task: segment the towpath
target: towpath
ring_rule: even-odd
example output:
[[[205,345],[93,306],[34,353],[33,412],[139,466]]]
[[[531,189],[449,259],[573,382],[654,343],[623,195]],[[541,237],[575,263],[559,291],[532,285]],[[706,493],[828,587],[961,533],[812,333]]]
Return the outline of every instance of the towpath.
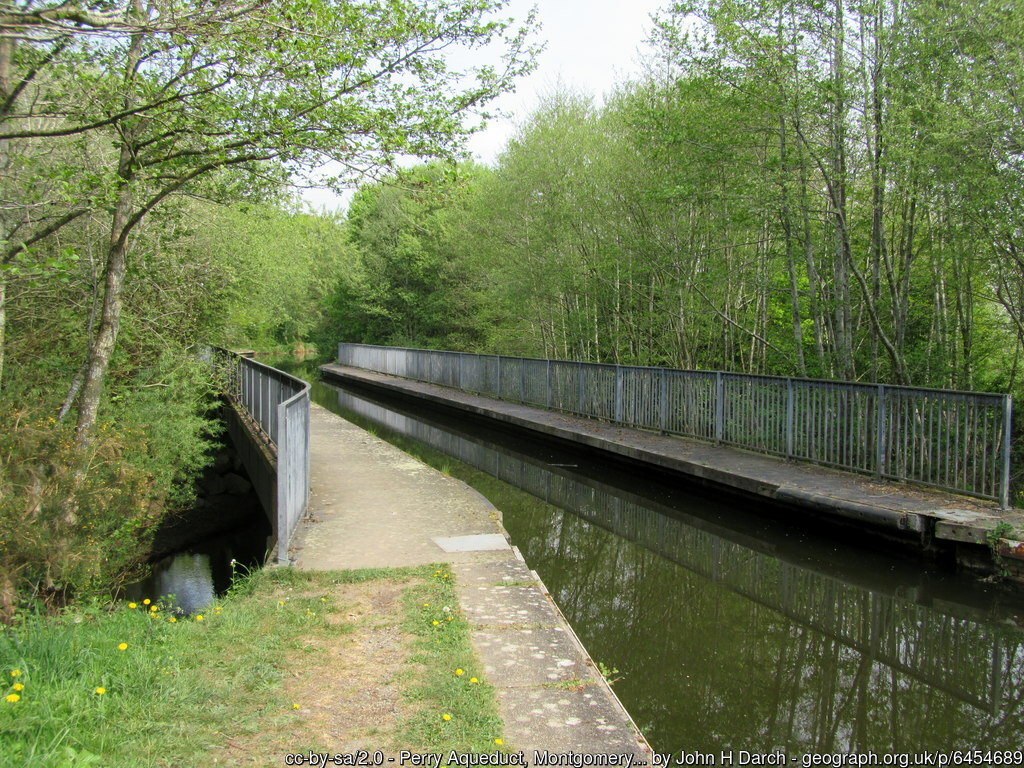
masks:
[[[534,750],[558,754],[629,754],[637,763],[651,764],[650,749],[549,596],[537,574],[529,569],[501,526],[500,512],[471,487],[439,472],[319,406],[312,405],[310,438],[311,494],[309,513],[294,537],[291,554],[297,568],[318,570],[410,566],[448,562],[455,577],[461,608],[470,625],[472,644],[496,693],[505,728],[505,745],[531,758]]]

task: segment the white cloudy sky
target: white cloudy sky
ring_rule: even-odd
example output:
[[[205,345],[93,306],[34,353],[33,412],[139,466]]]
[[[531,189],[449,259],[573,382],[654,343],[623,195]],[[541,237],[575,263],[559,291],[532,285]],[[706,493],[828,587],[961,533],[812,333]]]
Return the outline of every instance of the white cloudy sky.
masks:
[[[540,36],[547,44],[534,73],[521,81],[515,93],[503,96],[496,104],[509,118],[494,120],[486,129],[471,140],[470,151],[483,163],[492,163],[519,124],[536,106],[540,98],[561,85],[593,95],[598,99],[611,90],[615,83],[640,72],[639,55],[648,36],[650,14],[669,4],[669,0],[511,0],[507,13],[522,19],[536,5],[541,26]],[[302,197],[315,207],[333,209],[345,206],[345,201],[327,192],[307,191]]]
[[[668,4],[667,0],[511,0],[510,12],[521,19],[535,4],[542,27],[540,35],[548,44],[540,57],[537,70],[521,82],[514,94],[505,95],[497,104],[512,115],[511,119],[495,121],[472,141],[470,149],[485,163],[494,159],[514,130],[516,123],[524,119],[533,109],[542,95],[562,85],[588,93],[598,98],[610,91],[616,82],[639,72],[639,55],[648,36],[651,13]]]

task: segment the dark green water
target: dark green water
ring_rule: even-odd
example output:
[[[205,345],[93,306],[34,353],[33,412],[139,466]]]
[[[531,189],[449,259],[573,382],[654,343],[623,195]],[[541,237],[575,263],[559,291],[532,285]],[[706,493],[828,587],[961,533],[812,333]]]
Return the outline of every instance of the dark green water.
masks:
[[[1024,602],[1008,592],[949,574],[923,563],[895,558],[770,517],[747,502],[702,495],[667,477],[646,476],[461,417],[373,394],[349,392],[316,382],[314,400],[476,487],[503,512],[505,525],[530,566],[536,569],[595,660],[619,671],[615,690],[657,752],[718,753],[724,750],[785,751],[790,755],[854,752],[909,755],[904,764],[917,764],[918,753],[957,749],[1024,750],[1024,631]],[[297,375],[315,376],[313,367],[289,366]]]

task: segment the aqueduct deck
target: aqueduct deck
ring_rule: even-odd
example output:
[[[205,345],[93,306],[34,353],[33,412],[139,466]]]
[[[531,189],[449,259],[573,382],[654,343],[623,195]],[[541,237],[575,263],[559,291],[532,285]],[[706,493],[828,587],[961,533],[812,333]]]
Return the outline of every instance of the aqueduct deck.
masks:
[[[990,538],[1002,522],[1021,530],[1024,525],[1024,512],[999,508],[998,503],[919,486],[890,481],[754,453],[732,447],[626,427],[602,421],[506,401],[354,367],[331,364],[320,367],[323,377],[376,388],[490,419],[635,462],[677,473],[696,482],[853,525],[862,531],[897,539],[921,549],[952,552],[965,567],[992,569]],[[998,553],[1007,561],[1016,562],[1016,541],[997,541]]]

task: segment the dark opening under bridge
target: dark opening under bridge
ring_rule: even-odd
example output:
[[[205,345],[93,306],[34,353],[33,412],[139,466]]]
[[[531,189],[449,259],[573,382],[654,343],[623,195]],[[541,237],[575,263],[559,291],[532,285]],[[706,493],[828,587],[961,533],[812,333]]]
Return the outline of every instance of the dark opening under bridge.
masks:
[[[273,538],[276,542],[276,558],[279,563],[288,563],[288,545],[307,507],[309,495],[309,471],[310,385],[302,380],[269,366],[223,349],[214,349],[214,358],[228,404],[227,415],[228,432],[271,524]]]

